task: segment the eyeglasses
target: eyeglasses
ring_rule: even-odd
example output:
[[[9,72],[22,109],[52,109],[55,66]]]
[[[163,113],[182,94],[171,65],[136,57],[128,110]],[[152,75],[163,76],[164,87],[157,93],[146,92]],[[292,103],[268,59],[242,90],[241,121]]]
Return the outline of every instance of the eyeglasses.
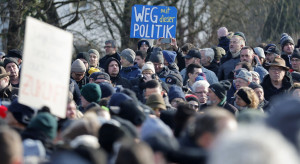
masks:
[[[190,107],[194,109],[198,109],[199,107],[199,105],[197,105],[189,104]]]
[[[271,71],[276,72],[274,71],[278,72],[284,70],[281,68],[271,67],[270,66],[269,71]]]

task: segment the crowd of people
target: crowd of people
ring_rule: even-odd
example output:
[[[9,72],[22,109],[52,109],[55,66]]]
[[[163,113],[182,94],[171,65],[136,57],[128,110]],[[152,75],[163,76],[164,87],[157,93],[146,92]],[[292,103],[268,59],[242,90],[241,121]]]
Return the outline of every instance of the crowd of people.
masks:
[[[46,106],[41,109],[36,110],[19,102],[18,98],[23,52],[15,49],[0,53],[0,96],[1,100],[0,113],[0,164],[15,164],[19,163],[32,164],[43,163],[58,164],[63,163],[90,164],[165,164],[169,163],[188,164],[295,164],[299,164],[300,126],[300,62],[299,39],[296,46],[292,37],[285,33],[278,37],[279,43],[262,43],[255,47],[250,47],[243,32],[229,32],[225,26],[217,30],[219,44],[210,48],[200,48],[188,42],[179,46],[175,38],[171,38],[171,43],[161,43],[161,39],[156,40],[153,46],[144,38],[137,43],[137,50],[127,48],[119,52],[115,40],[106,40],[104,46],[105,54],[102,58],[96,49],[78,53],[71,65],[68,100],[66,110],[66,118],[59,118],[51,114],[51,110]]]

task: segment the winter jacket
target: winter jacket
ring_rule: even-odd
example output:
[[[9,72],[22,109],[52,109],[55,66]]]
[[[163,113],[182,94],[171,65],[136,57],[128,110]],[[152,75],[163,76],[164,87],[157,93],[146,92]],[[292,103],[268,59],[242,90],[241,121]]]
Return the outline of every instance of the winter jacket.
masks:
[[[126,79],[121,77],[119,72],[118,75],[115,77],[110,76],[111,82],[113,86],[121,85],[122,87],[126,88],[131,89],[131,85],[130,81]],[[119,61],[115,58],[111,57],[112,58],[108,58],[105,64],[105,65],[104,69],[107,74],[109,74],[108,72],[108,68],[109,64],[113,61],[116,61],[119,67],[119,71],[121,69],[121,65]]]
[[[287,67],[291,68],[290,58],[291,54],[290,56],[284,52],[281,53],[281,59],[282,57],[285,61]]]
[[[75,80],[71,79],[70,80],[69,86],[69,90],[73,95],[73,99],[78,106],[81,105],[81,101],[80,97],[81,95],[79,87],[76,82]]]
[[[123,67],[120,72],[120,76],[126,79],[131,80],[135,79],[136,78],[141,75],[141,70],[137,67],[139,66],[135,65],[133,66],[127,67]]]
[[[235,69],[236,64],[240,62],[240,57],[238,54],[238,57],[230,59],[224,63],[220,65],[218,72],[218,79],[221,80],[227,80],[231,71]]]
[[[274,96],[283,93],[287,93],[290,88],[291,88],[292,84],[290,77],[289,78],[286,74],[284,77],[282,83],[282,87],[279,89],[275,88],[271,82],[271,80],[270,75],[266,75],[261,84],[262,88],[263,87],[265,99],[268,101]]]

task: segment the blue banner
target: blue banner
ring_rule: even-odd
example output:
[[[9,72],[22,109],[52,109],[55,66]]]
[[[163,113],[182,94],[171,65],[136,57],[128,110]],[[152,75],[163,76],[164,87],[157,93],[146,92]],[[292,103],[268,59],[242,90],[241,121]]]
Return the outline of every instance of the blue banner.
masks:
[[[131,24],[130,37],[133,38],[138,38],[157,39],[162,37],[165,38],[175,38],[176,30],[177,14],[177,10],[175,7],[169,6],[157,6],[139,5],[135,5],[132,7]]]

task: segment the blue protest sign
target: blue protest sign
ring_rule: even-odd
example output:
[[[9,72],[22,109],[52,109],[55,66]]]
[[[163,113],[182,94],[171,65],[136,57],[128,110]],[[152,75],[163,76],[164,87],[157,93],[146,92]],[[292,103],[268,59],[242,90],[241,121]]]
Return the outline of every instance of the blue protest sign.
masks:
[[[166,38],[175,38],[176,30],[177,13],[177,9],[175,7],[169,6],[158,6],[138,5],[134,5],[132,8],[131,22],[131,26],[130,37],[133,38],[138,38],[157,39],[161,37]]]

